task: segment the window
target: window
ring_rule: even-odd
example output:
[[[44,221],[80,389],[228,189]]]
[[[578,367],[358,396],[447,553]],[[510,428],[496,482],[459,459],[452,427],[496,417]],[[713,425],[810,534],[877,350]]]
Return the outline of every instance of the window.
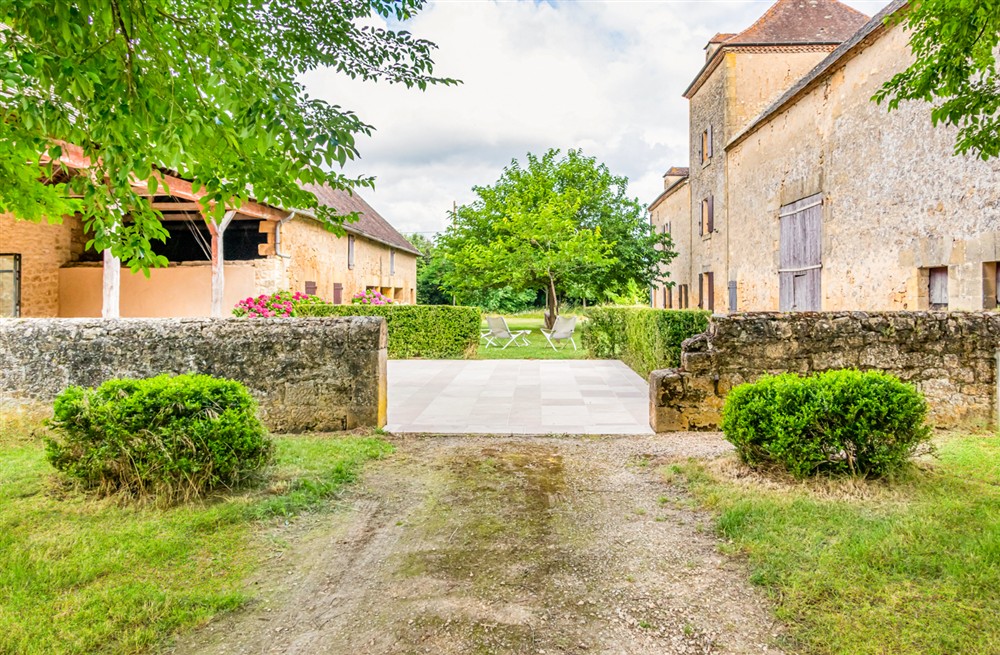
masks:
[[[700,235],[710,235],[714,230],[714,197],[711,195],[702,200],[700,230]]]
[[[928,297],[930,310],[947,310],[949,301],[948,296],[948,267],[937,267],[928,269]]]
[[[15,318],[20,316],[20,308],[21,256],[17,254],[0,254],[0,318]]]
[[[689,285],[685,284],[683,285],[679,285],[678,290],[678,309],[685,309],[689,308]]]
[[[355,265],[355,239],[354,235],[348,235],[348,269],[353,269]]]
[[[1000,262],[986,262],[983,266],[983,307],[988,310],[997,309],[1000,305]]]
[[[707,129],[702,132],[701,143],[701,161],[703,165],[708,164],[713,155],[713,132],[712,125],[709,125]]]
[[[343,283],[334,283],[333,298],[333,303],[337,305],[343,304]]]
[[[714,272],[699,273],[698,306],[701,309],[706,309],[710,311],[714,311]]]
[[[312,296],[317,295],[317,283],[314,281],[306,281],[304,285],[304,290],[305,294]]]
[[[673,309],[673,299],[672,288],[664,286],[664,309]]]
[[[395,275],[395,251],[390,248],[390,275]]]

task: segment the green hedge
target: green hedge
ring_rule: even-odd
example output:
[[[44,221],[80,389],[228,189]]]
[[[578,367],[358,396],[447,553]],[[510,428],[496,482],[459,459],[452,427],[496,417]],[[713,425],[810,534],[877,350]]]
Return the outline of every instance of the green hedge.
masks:
[[[734,444],[741,459],[749,465],[778,464],[798,478],[824,472],[880,476],[899,470],[918,446],[930,438],[930,429],[925,423],[927,403],[915,388],[886,373],[875,371],[835,370],[804,378],[794,374],[766,376],[754,383],[737,386],[728,394],[723,412],[722,428],[727,440]]]
[[[598,307],[587,310],[588,319],[583,325],[582,340],[591,357],[599,359],[620,359],[644,377],[654,370],[680,366],[681,343],[686,339],[701,333],[707,329],[710,312],[699,310],[667,310],[638,307]]]
[[[47,439],[47,459],[56,469],[86,486],[106,494],[119,493],[134,497],[152,497],[168,503],[200,496],[214,489],[236,487],[246,482],[270,461],[273,446],[257,414],[257,403],[241,383],[202,375],[159,376],[147,379],[114,379],[94,388],[69,387],[56,398],[51,426],[54,437]]]
[[[386,319],[388,338],[388,353],[391,358],[419,358],[438,359],[474,357],[480,340],[481,314],[479,308],[456,306],[409,305],[364,305],[360,304],[344,305],[316,304],[303,306],[297,309],[297,316],[382,316]]]

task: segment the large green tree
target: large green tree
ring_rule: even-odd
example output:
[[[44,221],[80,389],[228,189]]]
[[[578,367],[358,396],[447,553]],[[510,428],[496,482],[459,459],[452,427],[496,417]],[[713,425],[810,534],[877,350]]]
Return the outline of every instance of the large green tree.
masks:
[[[54,219],[73,210],[80,212],[98,250],[108,248],[136,269],[164,263],[151,251],[150,240],[167,237],[158,216],[140,190],[156,192],[160,186],[158,171],[167,169],[192,182],[210,216],[218,219],[226,209],[250,198],[287,208],[310,210],[335,227],[342,220],[300,187],[300,183],[329,184],[342,189],[373,184],[370,178],[350,178],[330,170],[356,156],[355,137],[372,129],[353,113],[307,95],[299,79],[304,72],[327,66],[353,78],[387,81],[421,89],[434,82],[453,82],[432,77],[432,44],[407,33],[364,25],[373,14],[399,21],[412,17],[424,0],[0,0],[0,209],[26,219]],[[67,178],[58,161],[65,152],[62,143],[80,147],[90,167]]]
[[[916,0],[889,18],[890,22],[901,22],[910,32],[910,48],[915,59],[911,65],[888,81],[874,97],[877,102],[887,102],[890,111],[896,109],[902,101],[921,100],[932,103],[931,116],[935,125],[944,124],[959,128],[954,151],[960,154],[971,153],[985,160],[1000,155],[1000,71],[996,57],[1000,38],[1000,0]]]
[[[540,157],[529,154],[524,165],[513,160],[493,186],[474,188],[477,200],[456,210],[452,222],[438,242],[449,265],[444,277],[445,285],[465,296],[482,290],[509,287],[516,291],[529,290],[546,291],[549,326],[557,316],[560,296],[598,297],[604,292],[637,283],[644,285],[661,278],[661,267],[674,256],[669,235],[656,233],[645,219],[644,210],[637,200],[626,197],[627,178],[613,175],[606,166],[574,149],[563,155],[553,148]]]

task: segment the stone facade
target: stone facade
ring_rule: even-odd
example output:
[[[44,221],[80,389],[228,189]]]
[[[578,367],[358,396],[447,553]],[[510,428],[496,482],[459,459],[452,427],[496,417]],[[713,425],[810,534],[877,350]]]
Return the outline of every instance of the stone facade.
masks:
[[[657,232],[670,233],[673,244],[673,248],[677,255],[664,269],[668,282],[655,284],[652,289],[651,306],[655,308],[685,308],[685,300],[690,294],[690,288],[682,286],[687,283],[687,274],[690,270],[691,234],[691,221],[682,220],[675,224],[670,221],[690,208],[690,190],[687,180],[687,169],[671,169],[664,177],[664,191],[649,207],[650,219]],[[674,285],[668,286],[671,281]]]
[[[260,403],[261,419],[274,432],[329,431],[386,425],[386,334],[385,321],[377,317],[294,319],[132,319],[110,320],[68,319],[0,319],[0,414],[39,409],[69,385],[94,386],[116,377],[148,377],[160,374],[202,373],[239,381],[247,386]]]
[[[997,398],[997,358],[1000,351],[1000,313],[895,312],[878,313],[838,312],[834,313],[742,313],[714,316],[706,332],[683,343],[680,368],[656,371],[650,375],[650,423],[657,432],[718,429],[726,394],[735,385],[755,380],[762,375],[787,372],[805,374],[843,368],[886,371],[916,386],[929,400],[931,423],[943,427],[985,425],[994,421]]]
[[[21,264],[20,295],[20,310],[22,316],[54,317],[59,315],[59,272],[61,267],[74,260],[78,252],[82,251],[83,233],[80,221],[70,216],[58,223],[42,225],[16,220],[12,215],[0,213],[0,255],[19,255]]]
[[[697,304],[699,284],[711,272],[713,306],[709,307],[707,290],[702,305],[717,312],[795,310],[800,306],[780,303],[781,213],[793,203],[814,198],[822,205],[817,238],[820,249],[817,298],[809,304],[824,311],[853,310],[879,311],[943,309],[971,311],[996,308],[1000,251],[1000,161],[982,162],[971,156],[954,156],[954,130],[931,125],[929,104],[912,102],[891,113],[870,100],[883,83],[910,63],[907,32],[900,26],[886,26],[884,17],[904,4],[898,0],[833,50],[792,45],[746,46],[727,39],[710,49],[709,63],[686,94],[690,101],[690,208],[673,207],[653,214],[654,222],[676,226],[687,217],[692,237],[683,269],[680,257],[671,268],[671,280],[691,286],[693,303]],[[702,201],[713,197],[714,231],[700,236]],[[703,133],[711,128],[712,156],[702,161]],[[781,0],[775,5],[789,16],[806,10]],[[933,299],[931,277],[936,274],[947,279]]]

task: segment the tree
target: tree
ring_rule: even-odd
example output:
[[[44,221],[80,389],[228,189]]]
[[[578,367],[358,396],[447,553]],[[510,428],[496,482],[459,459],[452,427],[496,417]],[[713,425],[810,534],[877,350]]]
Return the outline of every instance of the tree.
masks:
[[[931,113],[933,123],[958,127],[955,149],[956,154],[973,153],[984,160],[1000,155],[1000,73],[996,57],[1000,36],[1000,0],[919,0],[888,19],[899,22],[911,31],[910,47],[916,60],[905,70],[895,75],[873,97],[878,103],[887,102],[890,112],[906,100],[921,100],[934,103]]]
[[[559,296],[571,292],[576,296],[595,297],[607,289],[631,279],[645,284],[661,277],[660,267],[674,256],[668,235],[656,235],[644,218],[641,204],[624,196],[628,179],[612,175],[605,166],[573,149],[560,158],[560,150],[551,149],[541,157],[529,154],[524,166],[514,159],[492,187],[474,187],[477,200],[455,210],[452,223],[438,241],[449,265],[444,277],[445,284],[461,294],[472,294],[482,290],[509,287],[516,291],[531,290],[546,292],[547,323],[550,327],[558,314]]]
[[[304,182],[346,188],[373,185],[370,178],[350,178],[327,169],[356,157],[355,137],[373,129],[351,112],[308,96],[298,79],[305,71],[327,66],[356,79],[386,81],[424,89],[429,84],[455,82],[432,77],[432,44],[407,33],[359,25],[373,14],[401,21],[413,16],[424,0],[245,0],[0,0],[0,179],[0,210],[31,220],[56,220],[65,213],[79,212],[97,250],[109,249],[136,270],[166,263],[150,249],[150,241],[168,236],[143,190],[153,194],[162,188],[160,171],[171,171],[192,182],[210,219],[220,224],[227,209],[250,198],[276,206],[310,211],[336,228],[343,220],[300,186]],[[81,148],[87,167],[73,175],[61,159],[69,145]]]
[[[422,254],[417,259],[417,277],[416,288],[418,304],[431,305],[441,305],[452,304],[452,298],[442,288],[442,271],[443,261],[437,251],[434,241],[420,234],[415,233],[406,237]]]

